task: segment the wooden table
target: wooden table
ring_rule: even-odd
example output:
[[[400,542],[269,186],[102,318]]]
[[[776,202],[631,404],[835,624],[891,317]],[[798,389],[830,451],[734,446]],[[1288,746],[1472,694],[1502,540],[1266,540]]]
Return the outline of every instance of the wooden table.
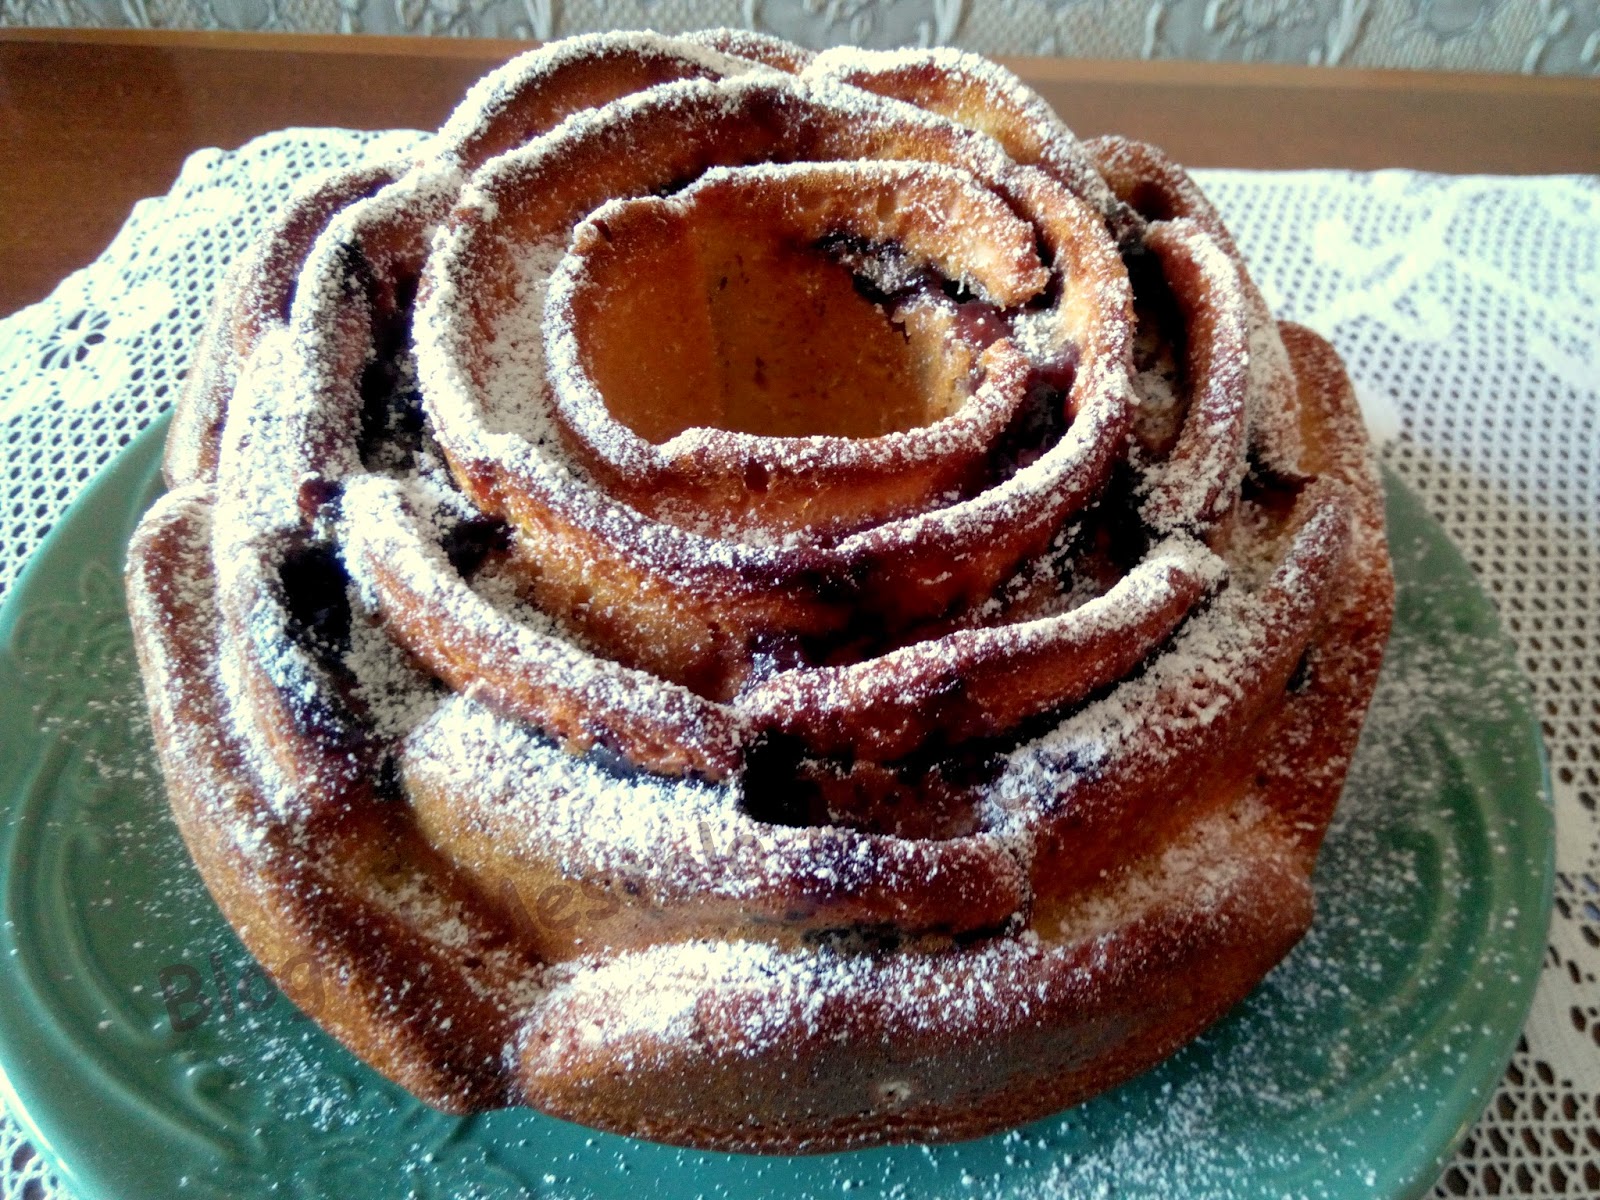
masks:
[[[256,134],[294,124],[374,128],[436,126],[472,80],[522,47],[502,41],[252,34],[0,29],[0,316],[44,296],[62,276],[101,253],[137,199],[167,191],[186,154],[206,146],[235,147]],[[1440,171],[1506,173],[1600,171],[1600,80],[1218,64],[1119,62],[1026,58],[1010,62],[1083,135],[1117,131],[1159,143],[1189,165],[1273,168],[1402,166]]]

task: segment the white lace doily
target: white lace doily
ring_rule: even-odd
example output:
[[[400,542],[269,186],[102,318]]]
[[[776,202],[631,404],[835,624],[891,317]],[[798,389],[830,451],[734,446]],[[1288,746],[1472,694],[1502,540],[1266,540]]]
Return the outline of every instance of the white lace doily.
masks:
[[[1394,171],[1372,174],[1203,172],[1200,179],[1220,207],[1277,312],[1329,334],[1344,356],[1385,445],[1384,457],[1444,524],[1494,596],[1534,686],[1552,762],[1559,840],[1556,909],[1542,981],[1525,1036],[1498,1095],[1437,1187],[1438,1196],[1600,1194],[1600,609],[1600,178],[1447,178]],[[191,157],[169,196],[140,203],[108,251],[49,297],[0,323],[0,593],[84,483],[175,396],[219,275],[298,179],[415,135],[293,129],[257,140],[236,152],[204,151]],[[0,1115],[0,1199],[65,1195],[6,1118]]]

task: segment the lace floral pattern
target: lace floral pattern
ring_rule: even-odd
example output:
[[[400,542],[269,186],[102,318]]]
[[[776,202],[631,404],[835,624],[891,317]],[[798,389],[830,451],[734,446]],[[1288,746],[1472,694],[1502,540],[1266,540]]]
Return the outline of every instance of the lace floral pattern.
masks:
[[[1349,364],[1389,463],[1443,522],[1495,599],[1534,687],[1552,760],[1559,837],[1556,911],[1541,986],[1522,1044],[1497,1096],[1436,1188],[1437,1196],[1596,1194],[1600,1185],[1600,808],[1600,330],[1600,178],[1450,178],[1401,172],[1205,173],[1200,178],[1229,221],[1276,310],[1332,336]],[[172,399],[220,273],[299,176],[336,166],[365,151],[395,151],[409,136],[296,130],[263,138],[231,154],[206,150],[190,159],[170,196],[141,203],[110,249],[41,302],[0,324],[0,594],[86,480]],[[66,1196],[9,1121],[0,1116],[0,1198]],[[1463,36],[1487,17],[1427,3],[1416,6]],[[1294,5],[1249,6],[1258,13]]]

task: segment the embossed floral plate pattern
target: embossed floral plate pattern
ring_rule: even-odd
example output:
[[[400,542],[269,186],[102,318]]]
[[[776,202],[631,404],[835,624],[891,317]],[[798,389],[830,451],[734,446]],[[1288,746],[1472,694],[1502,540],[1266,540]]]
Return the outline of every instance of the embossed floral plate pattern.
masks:
[[[1551,898],[1553,833],[1543,755],[1515,660],[1468,568],[1413,497],[1391,479],[1388,512],[1400,589],[1395,637],[1345,799],[1319,864],[1317,928],[1238,1010],[1173,1060],[1104,1098],[1040,1123],[979,1142],[788,1159],[688,1152],[601,1134],[522,1110],[458,1119],[431,1112],[344,1052],[267,983],[213,906],[168,817],[144,714],[120,584],[123,548],[139,515],[159,491],[160,422],[92,484],[18,582],[0,618],[0,1083],[42,1150],[82,1200],[188,1197],[613,1196],[638,1187],[662,1197],[835,1195],[1040,1197],[1066,1195],[1412,1197],[1426,1190],[1488,1097],[1513,1048],[1537,978]],[[314,963],[298,994],[315,999]]]

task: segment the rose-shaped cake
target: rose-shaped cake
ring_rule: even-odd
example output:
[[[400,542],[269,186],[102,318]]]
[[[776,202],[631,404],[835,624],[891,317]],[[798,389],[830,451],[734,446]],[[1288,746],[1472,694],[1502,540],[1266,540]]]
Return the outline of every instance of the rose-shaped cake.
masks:
[[[1351,392],[1334,353],[1311,332],[1273,322],[1217,215],[1183,173],[1153,148],[1112,139],[1083,144],[1003,68],[957,52],[809,53],[766,38],[718,33],[579,37],[522,56],[485,79],[414,160],[352,169],[300,192],[230,279],[171,428],[167,495],[144,520],[129,556],[130,601],[172,808],[204,878],[248,947],[323,1026],[380,1071],[451,1112],[523,1104],[595,1126],[695,1146],[782,1152],[973,1136],[1074,1103],[1167,1056],[1243,996],[1300,937],[1312,916],[1309,876],[1374,684],[1393,602],[1379,490]]]

